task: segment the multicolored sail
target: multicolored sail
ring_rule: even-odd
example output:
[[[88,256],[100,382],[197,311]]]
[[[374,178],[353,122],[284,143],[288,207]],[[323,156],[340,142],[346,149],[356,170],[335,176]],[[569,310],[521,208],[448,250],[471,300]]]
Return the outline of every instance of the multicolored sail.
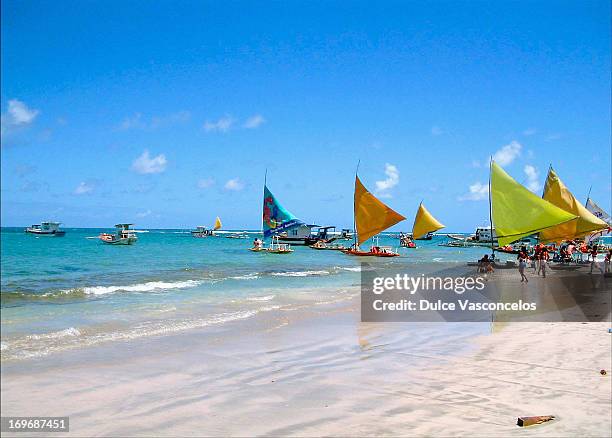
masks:
[[[425,207],[421,201],[418,209],[413,226],[412,233],[414,239],[417,239],[427,234],[427,233],[434,232],[445,227],[445,225],[441,224]]]
[[[562,209],[541,198],[517,182],[492,160],[491,165],[491,183],[490,181],[492,217],[498,239],[499,246],[505,246],[521,238],[563,223],[576,220],[577,216]]]
[[[393,210],[379,200],[365,188],[357,176],[355,180],[354,205],[354,213],[358,245],[372,237],[406,218]]]
[[[217,215],[214,226],[214,230],[218,230],[221,229],[222,225],[222,223],[219,217]]]
[[[581,204],[573,195],[560,179],[551,166],[546,180],[543,198],[554,205],[571,214],[577,216],[577,220],[564,223],[558,225],[541,231],[539,236],[541,241],[545,243],[550,242],[560,242],[564,240],[569,240],[582,237],[593,232],[599,231],[607,228],[608,224],[597,217]]]
[[[269,237],[273,235],[290,229],[297,226],[305,224],[295,216],[280,205],[274,196],[265,185],[264,187],[263,218],[263,229],[264,237]]]

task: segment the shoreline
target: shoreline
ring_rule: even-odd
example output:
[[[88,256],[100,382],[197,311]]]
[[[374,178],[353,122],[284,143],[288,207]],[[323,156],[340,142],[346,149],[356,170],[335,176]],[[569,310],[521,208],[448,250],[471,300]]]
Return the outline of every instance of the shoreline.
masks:
[[[2,395],[3,415],[29,415],[70,416],[71,435],[135,436],[160,435],[208,436],[265,435],[315,436],[398,435],[561,436],[607,436],[611,427],[609,414],[612,401],[609,319],[600,322],[428,323],[360,323],[358,297],[348,301],[306,306],[290,313],[280,309],[227,325],[74,350],[38,359],[2,363]],[[516,426],[517,416],[556,415],[555,421],[525,429]],[[600,376],[599,369],[608,369],[608,376]]]

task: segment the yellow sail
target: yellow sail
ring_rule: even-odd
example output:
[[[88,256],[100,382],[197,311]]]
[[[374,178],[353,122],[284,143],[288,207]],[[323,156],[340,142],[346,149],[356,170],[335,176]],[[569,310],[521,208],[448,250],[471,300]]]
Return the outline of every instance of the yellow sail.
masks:
[[[214,230],[217,230],[221,228],[222,226],[222,224],[220,218],[217,216],[215,221]]]
[[[425,235],[430,232],[433,232],[445,227],[445,226],[435,219],[431,214],[425,207],[421,201],[418,209],[413,226],[412,233],[414,239],[417,239]]]
[[[355,182],[354,205],[354,213],[357,236],[358,236],[358,244],[360,244],[377,234],[405,219],[405,217],[399,214],[380,201],[365,188],[357,176]]]
[[[608,224],[594,215],[579,202],[576,199],[560,179],[551,167],[546,180],[543,198],[554,205],[574,215],[579,216],[577,220],[561,224],[557,226],[543,230],[540,234],[540,240],[543,242],[557,242],[582,237],[593,232],[608,228]]]
[[[499,246],[504,246],[521,238],[560,224],[570,221],[574,221],[578,217],[561,209],[536,195],[513,179],[496,163],[491,162],[491,201],[492,215]]]

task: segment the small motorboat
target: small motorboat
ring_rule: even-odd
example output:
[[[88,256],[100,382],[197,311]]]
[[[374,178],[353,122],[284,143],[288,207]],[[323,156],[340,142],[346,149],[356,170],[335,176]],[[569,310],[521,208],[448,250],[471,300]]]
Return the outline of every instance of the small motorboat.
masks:
[[[136,235],[133,230],[129,229],[132,224],[116,224],[117,231],[115,234],[107,233],[101,233],[98,238],[104,243],[114,245],[131,245],[135,243],[138,239]]]
[[[38,224],[34,224],[31,226],[26,228],[25,231],[26,233],[33,234],[40,236],[50,236],[61,237],[65,235],[65,231],[59,229],[60,222],[45,221]]]

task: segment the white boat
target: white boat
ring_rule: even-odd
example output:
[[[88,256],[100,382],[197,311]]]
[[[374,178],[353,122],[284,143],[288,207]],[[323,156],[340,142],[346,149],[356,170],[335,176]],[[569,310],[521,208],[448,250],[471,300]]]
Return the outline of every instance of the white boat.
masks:
[[[37,235],[47,236],[51,236],[60,237],[65,235],[65,231],[59,229],[60,222],[46,221],[39,224],[34,224],[31,226],[26,228],[24,232]]]
[[[115,245],[131,245],[135,243],[138,239],[136,235],[133,230],[129,229],[132,224],[116,224],[117,231],[115,234],[105,233],[100,233],[99,238],[103,243]]]

